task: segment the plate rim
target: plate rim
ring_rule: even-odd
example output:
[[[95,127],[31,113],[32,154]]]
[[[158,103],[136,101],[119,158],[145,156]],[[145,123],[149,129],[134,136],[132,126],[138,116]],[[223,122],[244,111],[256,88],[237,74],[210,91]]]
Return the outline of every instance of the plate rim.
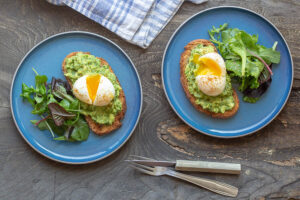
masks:
[[[75,165],[79,165],[93,163],[104,159],[108,157],[120,149],[131,137],[137,126],[141,116],[143,105],[143,90],[139,74],[136,67],[135,66],[131,59],[121,47],[114,42],[107,38],[101,35],[94,33],[86,31],[65,31],[67,32],[63,32],[57,33],[46,38],[42,40],[32,47],[23,57],[15,70],[12,81],[11,80],[10,95],[10,108],[13,120],[15,125],[18,130],[19,133],[29,146],[41,155],[51,160],[61,163]],[[70,35],[68,34],[80,34],[92,36],[102,39],[110,43],[116,47],[116,48],[122,52],[129,61],[133,68],[137,76],[138,81],[140,88],[140,101],[141,101],[138,114],[137,119],[132,129],[126,139],[118,146],[112,151],[109,153],[99,158],[87,161],[66,161],[55,158],[52,157],[43,153],[38,149],[31,144],[23,134],[19,127],[18,123],[16,121],[15,115],[13,111],[13,103],[12,105],[13,98],[12,94],[13,92],[13,88],[16,76],[21,66],[27,57],[37,48],[42,44],[53,38],[66,35]]]
[[[242,7],[238,6],[217,6],[209,8],[208,8],[198,12],[194,14],[181,23],[175,31],[174,31],[167,44],[164,51],[161,66],[161,71],[162,83],[165,95],[167,99],[169,104],[178,117],[186,124],[193,129],[199,133],[205,134],[205,135],[217,138],[227,139],[243,137],[249,135],[250,135],[262,129],[271,123],[279,114],[285,106],[289,98],[292,89],[294,77],[294,66],[291,52],[287,42],[282,34],[274,24],[269,20],[267,18],[256,12],[247,8]],[[248,133],[232,136],[228,136],[216,135],[200,130],[193,126],[182,117],[177,111],[171,102],[167,92],[166,89],[164,77],[164,65],[166,53],[168,49],[170,44],[177,33],[183,26],[196,16],[211,10],[220,9],[222,8],[231,8],[246,11],[258,16],[270,24],[279,34],[283,40],[287,48],[289,55],[290,55],[290,59],[292,71],[292,76],[291,78],[289,91],[287,96],[284,102],[281,106],[281,107],[277,112],[271,119],[261,126],[252,131],[246,132]]]

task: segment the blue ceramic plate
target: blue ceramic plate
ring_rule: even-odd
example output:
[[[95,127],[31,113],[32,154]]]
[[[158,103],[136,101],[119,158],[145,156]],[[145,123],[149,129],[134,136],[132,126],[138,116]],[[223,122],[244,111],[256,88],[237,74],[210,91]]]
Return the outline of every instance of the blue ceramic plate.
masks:
[[[138,122],[142,107],[142,90],[139,76],[133,64],[130,59],[121,48],[109,40],[101,36],[92,33],[84,32],[68,32],[55,35],[43,41],[37,45],[24,57],[16,71],[14,77],[11,90],[11,108],[15,123],[21,134],[27,143],[38,152],[50,159],[64,163],[75,164],[91,163],[104,158],[110,155],[121,147],[129,138],[133,132]],[[87,141],[81,142],[74,142],[54,141],[49,131],[41,131],[32,125],[29,120],[34,119],[38,119],[38,116],[31,114],[32,108],[28,102],[23,102],[20,96],[21,92],[21,86],[23,82],[29,85],[34,85],[34,76],[33,67],[41,74],[47,75],[50,80],[52,76],[64,79],[61,66],[65,56],[72,52],[80,51],[89,52],[93,55],[104,58],[110,65],[118,78],[126,96],[127,111],[123,120],[121,128],[105,136],[98,136],[91,132]]]
[[[284,106],[287,100],[291,90],[293,78],[293,65],[289,49],[283,37],[274,25],[265,18],[258,14],[246,9],[237,7],[216,7],[201,12],[193,16],[183,23],[172,36],[166,48],[163,59],[162,66],[162,74],[164,89],[169,102],[172,107],[177,114],[183,121],[196,130],[205,134],[216,137],[229,138],[245,136],[262,128],[271,122],[279,113]],[[194,39],[209,39],[208,31],[213,26],[218,27],[226,22],[229,23],[229,27],[235,27],[245,31],[251,34],[258,34],[259,38],[259,43],[267,47],[271,47],[275,41],[278,41],[277,49],[281,54],[281,62],[277,65],[273,65],[274,73],[272,83],[268,90],[257,103],[253,104],[243,102],[242,95],[239,91],[240,107],[236,115],[229,119],[215,119],[197,111],[192,105],[186,97],[180,82],[180,70],[179,63],[181,54],[184,50],[184,46]]]

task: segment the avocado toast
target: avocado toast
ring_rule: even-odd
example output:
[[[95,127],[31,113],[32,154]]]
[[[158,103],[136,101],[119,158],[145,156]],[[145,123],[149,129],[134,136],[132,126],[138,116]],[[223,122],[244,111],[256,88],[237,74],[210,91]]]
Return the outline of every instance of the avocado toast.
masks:
[[[192,57],[193,52],[199,49],[202,54],[201,56],[207,53],[214,52],[218,53],[214,45],[214,44],[207,40],[202,39],[198,39],[188,43],[185,47],[185,51],[181,54],[180,65],[180,80],[183,88],[187,97],[194,107],[199,111],[209,115],[215,118],[228,118],[234,115],[237,111],[239,107],[239,100],[236,93],[232,87],[231,88],[230,78],[227,74],[226,81],[226,87],[224,91],[221,95],[214,97],[210,97],[204,94],[197,88],[193,87],[193,81],[195,78],[192,69],[186,68],[191,66],[190,59],[191,55]]]
[[[114,80],[115,85],[118,92],[114,100],[111,105],[106,106],[102,107],[96,107],[91,105],[87,105],[84,103],[82,103],[84,111],[85,118],[89,126],[93,132],[99,135],[103,135],[108,133],[114,130],[119,128],[122,124],[121,120],[122,120],[125,114],[126,110],[126,102],[124,93],[119,82],[112,69],[106,61],[102,58],[92,56],[87,52],[73,52],[67,55],[62,64],[62,69],[66,79],[72,88],[74,81],[77,79],[72,74],[76,73],[68,68],[70,62],[73,62],[73,65],[76,65],[75,61],[71,61],[72,57],[81,56],[89,57],[89,59],[95,59],[91,61],[92,67],[88,70],[94,69],[98,71],[103,69],[104,72],[109,75],[111,80]],[[85,66],[79,66],[78,73],[81,69],[80,75],[85,75],[82,69],[87,67]]]

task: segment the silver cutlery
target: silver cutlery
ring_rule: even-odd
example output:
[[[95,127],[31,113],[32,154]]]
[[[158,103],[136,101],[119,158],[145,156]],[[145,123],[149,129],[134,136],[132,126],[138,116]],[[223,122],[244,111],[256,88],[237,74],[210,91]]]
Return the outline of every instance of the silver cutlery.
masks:
[[[214,192],[225,196],[236,197],[238,193],[238,188],[235,187],[228,184],[212,180],[202,178],[188,175],[174,171],[166,167],[157,166],[153,167],[147,166],[130,161],[132,167],[143,173],[154,176],[158,176],[167,175],[173,177],[192,183],[196,185],[207,189]]]
[[[217,173],[236,174],[240,174],[241,170],[241,164],[229,163],[216,162],[198,161],[183,160],[169,161],[160,161],[153,159],[140,156],[132,155],[131,154],[132,160],[128,160],[126,161],[131,161],[140,164],[150,166],[174,167],[176,169],[174,170],[183,171],[191,171],[204,172]]]

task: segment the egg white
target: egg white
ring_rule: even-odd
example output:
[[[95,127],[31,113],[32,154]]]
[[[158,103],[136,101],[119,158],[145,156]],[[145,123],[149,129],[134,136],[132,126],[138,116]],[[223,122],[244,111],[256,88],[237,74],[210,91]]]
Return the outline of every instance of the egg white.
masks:
[[[217,53],[209,53],[200,57],[199,59],[204,58],[209,58],[215,61],[220,69],[221,69],[221,74],[220,76],[212,75],[197,75],[196,78],[196,82],[199,89],[200,90],[205,94],[209,96],[217,96],[221,94],[224,91],[226,83],[226,70],[225,63],[222,57]]]
[[[113,99],[115,95],[115,90],[113,85],[109,79],[102,75],[101,74],[100,79],[96,95],[96,96],[93,103],[92,99],[91,99],[88,91],[86,77],[87,79],[88,75],[85,75],[76,80],[73,86],[73,93],[77,99],[78,98],[81,101],[88,104],[98,106],[105,106],[109,104]]]
[[[101,76],[101,77],[98,88],[95,100],[94,101],[93,105],[100,106],[105,106],[109,104],[113,99],[115,95],[115,90],[113,85],[109,79],[104,76]]]

